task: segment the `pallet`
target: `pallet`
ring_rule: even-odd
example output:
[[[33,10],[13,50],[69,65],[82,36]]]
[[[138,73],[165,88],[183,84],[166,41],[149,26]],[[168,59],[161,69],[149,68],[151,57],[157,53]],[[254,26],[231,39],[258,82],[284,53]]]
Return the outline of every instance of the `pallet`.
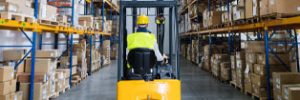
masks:
[[[268,100],[268,98],[266,97],[262,97],[256,96],[252,94],[252,96],[251,96],[253,100]]]
[[[61,26],[69,27],[70,25],[70,23],[64,22],[58,22],[58,25]]]
[[[271,20],[275,19],[288,18],[292,17],[299,16],[300,14],[295,14],[281,13],[270,13],[272,14],[261,15],[260,17],[262,21]]]
[[[240,87],[236,85],[237,84],[232,81],[230,81],[230,85],[234,87],[236,89],[243,93],[244,92],[243,88]]]
[[[70,86],[67,86],[67,87],[63,89],[58,92],[59,94],[63,94],[67,91],[70,90]]]
[[[60,24],[58,22],[49,20],[42,19],[38,19],[38,23],[44,25],[54,26],[58,26]]]
[[[13,20],[17,21],[21,21],[31,23],[35,22],[34,21],[34,17],[33,16],[29,16],[22,14],[11,12],[0,12],[0,18],[5,19]]]
[[[59,92],[55,92],[55,93],[49,96],[48,97],[49,100],[54,100],[59,96]]]
[[[75,75],[73,76],[72,77],[72,82],[71,80],[72,86],[74,86],[78,85],[81,81],[81,79],[79,75]]]

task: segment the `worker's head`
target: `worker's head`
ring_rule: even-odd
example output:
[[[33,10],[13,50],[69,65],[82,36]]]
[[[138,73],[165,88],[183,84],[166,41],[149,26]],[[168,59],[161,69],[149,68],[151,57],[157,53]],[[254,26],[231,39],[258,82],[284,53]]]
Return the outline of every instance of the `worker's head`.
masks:
[[[137,25],[140,27],[147,27],[149,23],[149,19],[148,16],[144,15],[140,15],[139,17],[138,15],[137,21]]]

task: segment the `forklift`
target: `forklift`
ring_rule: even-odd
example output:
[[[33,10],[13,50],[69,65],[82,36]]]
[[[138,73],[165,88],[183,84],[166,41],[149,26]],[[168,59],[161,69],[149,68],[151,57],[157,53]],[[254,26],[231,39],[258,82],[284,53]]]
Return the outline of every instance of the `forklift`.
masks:
[[[161,0],[157,1],[124,1],[120,0],[120,22],[119,33],[118,64],[118,72],[117,95],[117,100],[181,100],[181,85],[179,67],[179,45],[178,20],[178,5],[177,0],[170,1],[165,1]],[[153,52],[145,51],[136,51],[132,52],[127,55],[127,40],[128,30],[132,30],[132,32],[135,32],[135,22],[138,15],[138,9],[147,9],[147,15],[148,13],[148,9],[155,9],[157,14],[149,15],[147,16],[156,16],[153,22],[157,24],[156,26],[157,32],[157,41],[160,48],[160,52],[163,52],[167,47],[168,56],[167,63],[161,64],[156,63],[156,58]],[[132,29],[128,29],[128,19],[132,17]],[[128,68],[128,64],[132,65],[131,69]],[[133,10],[130,12],[125,12],[128,10]],[[169,44],[169,46],[164,46],[164,44]],[[168,21],[166,17],[165,19],[164,16],[168,16]],[[146,77],[137,77],[139,76],[148,76]],[[164,30],[168,27],[168,31]],[[144,13],[140,11],[139,14]],[[130,70],[136,70],[133,72]],[[166,11],[167,13],[163,13]]]

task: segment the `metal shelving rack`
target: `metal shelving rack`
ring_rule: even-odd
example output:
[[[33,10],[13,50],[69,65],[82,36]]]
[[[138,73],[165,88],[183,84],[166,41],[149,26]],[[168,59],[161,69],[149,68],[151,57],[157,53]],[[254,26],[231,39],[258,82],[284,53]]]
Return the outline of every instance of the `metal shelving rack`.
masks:
[[[295,52],[295,58],[297,62],[297,68],[299,73],[300,68],[299,63],[299,56],[298,47],[299,43],[297,39],[297,35],[300,34],[295,30],[300,28],[300,16],[296,16],[294,17],[286,18],[274,19],[266,21],[260,21],[255,23],[251,23],[239,25],[232,25],[220,28],[210,29],[201,29],[201,31],[191,32],[187,32],[181,33],[181,37],[184,38],[188,38],[194,36],[209,36],[209,45],[211,45],[211,36],[215,34],[227,34],[229,47],[228,50],[228,54],[232,54],[233,43],[232,42],[234,34],[238,34],[240,37],[242,33],[248,35],[247,31],[248,32],[253,32],[258,35],[256,35],[257,39],[262,40],[264,41],[265,49],[266,63],[265,68],[266,68],[267,90],[267,94],[268,100],[270,100],[273,98],[271,92],[272,90],[270,76],[271,76],[270,69],[269,58],[268,58],[270,54],[272,54],[280,61],[283,66],[287,67],[287,66],[272,49],[270,45],[279,44],[291,46],[286,52],[291,52],[292,48],[296,49]],[[280,30],[285,30],[292,40],[293,41],[283,42],[276,42],[272,41],[272,38],[274,34],[278,34],[277,32],[278,28]],[[207,2],[203,2],[208,4],[208,8],[210,11],[212,2],[215,2],[219,0],[207,0]],[[230,5],[231,0],[227,0],[226,4],[228,10]],[[184,7],[181,12],[181,16],[187,12],[185,7]],[[185,28],[184,31],[186,31]]]
[[[12,47],[16,48],[25,47],[29,47],[31,48],[24,56],[20,61],[18,61],[14,68],[17,69],[17,66],[20,64],[31,54],[32,61],[31,66],[30,84],[29,91],[29,100],[33,100],[34,98],[34,91],[35,61],[35,55],[37,43],[39,44],[37,49],[42,49],[42,45],[53,45],[51,44],[43,44],[42,41],[42,36],[44,32],[49,32],[54,34],[58,34],[62,33],[70,35],[69,36],[69,47],[72,48],[73,46],[73,34],[84,35],[99,35],[106,36],[110,37],[112,35],[109,33],[101,32],[92,30],[88,30],[80,29],[74,27],[74,13],[75,15],[74,8],[74,0],[72,0],[72,6],[71,4],[72,12],[72,23],[71,21],[72,26],[56,26],[44,25],[34,22],[33,23],[17,21],[13,20],[5,19],[0,19],[0,29],[5,30],[17,30],[21,31],[27,39],[31,44],[32,45],[0,45],[1,48]],[[38,9],[39,7],[38,0],[34,0],[34,18],[38,20]],[[70,56],[69,60],[70,62],[70,81],[69,83],[71,87],[72,83],[71,85],[72,74],[71,76],[72,70],[72,56]],[[32,38],[30,40],[30,38],[25,31],[29,31],[33,32]],[[113,8],[112,6],[114,6],[113,11],[118,12],[118,9],[114,9],[118,6],[112,5],[110,2],[110,8]],[[58,45],[58,39],[55,39],[55,41],[54,45]],[[68,49],[70,50],[69,55],[72,55],[73,55],[72,49]],[[90,3],[93,1],[89,0],[85,0],[86,3]],[[37,37],[40,36],[39,41],[38,43],[37,41]]]

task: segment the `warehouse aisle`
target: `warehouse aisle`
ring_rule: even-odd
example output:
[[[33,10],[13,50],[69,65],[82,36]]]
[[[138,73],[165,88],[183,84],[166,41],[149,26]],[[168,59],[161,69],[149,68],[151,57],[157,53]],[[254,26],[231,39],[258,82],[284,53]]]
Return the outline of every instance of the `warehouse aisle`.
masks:
[[[200,68],[186,60],[181,59],[180,63],[181,67],[181,71],[182,91],[182,100],[251,100],[251,97],[249,97],[240,92],[232,87],[228,84],[221,83],[212,77],[209,73],[202,70]]]
[[[245,95],[227,84],[220,83],[209,75],[209,73],[203,71],[198,67],[190,63],[186,60],[180,60],[181,68],[182,90],[182,100],[251,100],[250,97],[245,96]],[[115,100],[116,90],[116,86],[117,72],[116,74],[117,66],[117,62],[113,61],[111,65],[104,68],[97,72],[93,75],[89,77],[78,86],[73,88],[69,91],[57,98],[57,100]]]
[[[117,63],[116,61],[112,61],[112,64],[109,65],[101,69],[97,72],[90,76],[85,80],[77,86],[72,88],[71,91],[68,91],[64,94],[58,97],[57,100],[115,100],[116,98],[116,92],[117,72]]]

